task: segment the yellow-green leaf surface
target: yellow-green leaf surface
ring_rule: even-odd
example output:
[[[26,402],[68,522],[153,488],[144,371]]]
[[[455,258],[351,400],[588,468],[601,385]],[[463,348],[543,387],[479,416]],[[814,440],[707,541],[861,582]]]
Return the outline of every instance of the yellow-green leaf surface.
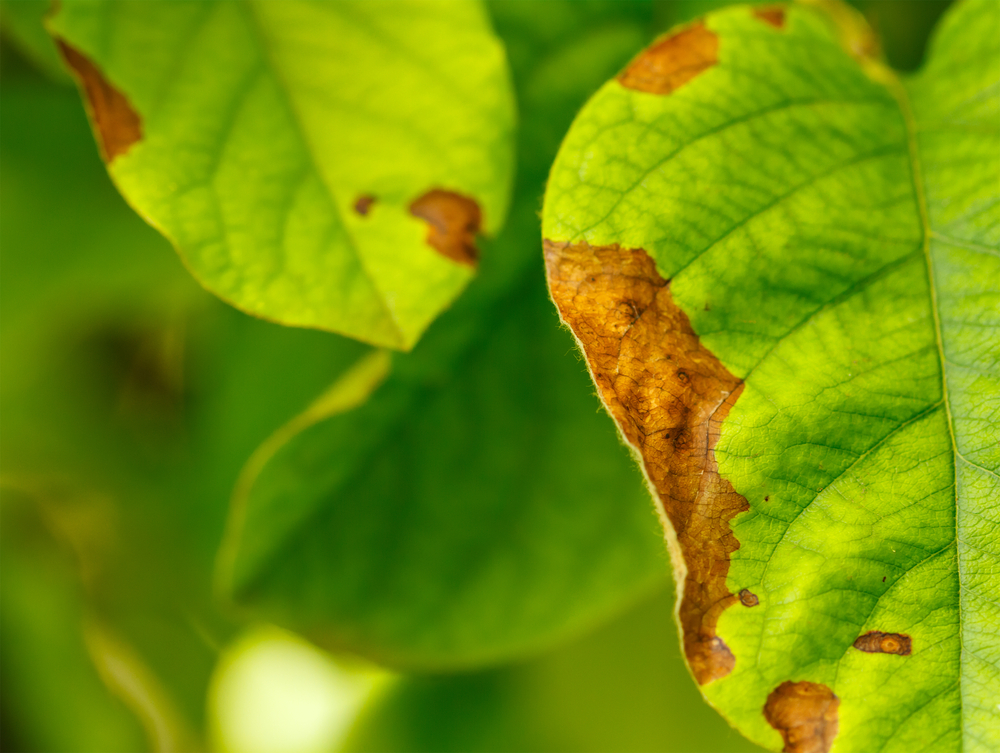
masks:
[[[870,32],[845,6],[731,7],[659,40],[598,92],[578,116],[556,160],[546,194],[544,229],[552,295],[582,344],[603,400],[638,453],[665,512],[683,594],[679,608],[689,662],[706,698],[752,740],[785,751],[994,751],[1000,749],[1000,156],[1000,5],[993,0],[963,0],[940,21],[921,71],[904,79],[876,60]]]
[[[246,312],[287,324],[326,329],[385,346],[407,350],[474,275],[473,231],[495,232],[504,220],[511,179],[514,108],[504,53],[480,4],[472,0],[413,2],[139,2],[63,2],[48,23],[82,83],[110,175],[133,207],[172,241],[196,278],[212,292]]]

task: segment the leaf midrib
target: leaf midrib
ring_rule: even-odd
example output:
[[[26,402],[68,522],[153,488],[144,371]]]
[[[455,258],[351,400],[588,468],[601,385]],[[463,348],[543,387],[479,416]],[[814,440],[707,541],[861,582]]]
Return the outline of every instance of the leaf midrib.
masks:
[[[407,339],[397,318],[387,305],[386,295],[367,266],[354,237],[347,229],[341,205],[333,188],[328,182],[325,172],[317,168],[317,158],[302,117],[289,90],[287,83],[270,47],[266,33],[254,7],[254,0],[248,0],[238,4],[245,9],[245,13],[256,36],[263,56],[269,68],[279,84],[278,88],[291,114],[300,138],[310,159],[311,167],[319,178],[333,207],[335,216],[341,227],[361,270],[375,291],[378,304],[387,317],[399,345],[406,346]]]
[[[939,308],[934,264],[930,251],[930,243],[934,232],[931,226],[926,196],[922,166],[919,153],[918,130],[912,109],[908,92],[897,75],[892,71],[885,84],[899,104],[901,114],[907,134],[910,168],[923,237],[921,247],[924,256],[942,386],[942,400],[945,408],[949,437],[952,448],[952,466],[955,507],[954,534],[957,580],[958,635],[960,650],[958,679],[959,719],[964,719],[964,699],[962,691],[962,669],[965,664],[965,647],[962,629],[963,619],[963,585],[961,548],[959,544],[959,498],[957,461],[961,456],[958,450],[954,420],[949,393],[941,317]]]

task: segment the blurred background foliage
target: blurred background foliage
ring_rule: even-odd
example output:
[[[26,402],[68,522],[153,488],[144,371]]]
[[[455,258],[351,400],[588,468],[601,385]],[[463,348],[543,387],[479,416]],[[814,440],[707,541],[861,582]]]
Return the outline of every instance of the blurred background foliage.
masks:
[[[404,662],[377,665],[351,642],[319,639],[326,651],[296,634],[261,622],[263,613],[235,607],[213,593],[213,572],[235,482],[254,449],[306,407],[370,349],[334,335],[281,327],[240,314],[198,288],[164,240],[129,209],[112,186],[98,156],[79,98],[41,24],[46,0],[2,0],[0,60],[0,601],[0,745],[4,751],[226,750],[231,751],[746,751],[754,749],[703,703],[679,655],[667,561],[642,482],[603,414],[588,428],[627,489],[593,488],[580,505],[598,511],[593,524],[629,551],[608,556],[605,574],[574,590],[592,553],[585,535],[570,538],[581,551],[553,559],[564,574],[535,595],[576,616],[489,656],[467,657],[465,671],[415,671]],[[512,215],[503,234],[486,244],[481,274],[452,310],[432,327],[423,350],[396,359],[394,372],[418,374],[421,399],[433,403],[473,377],[478,386],[469,399],[487,401],[516,369],[531,374],[516,352],[522,332],[527,362],[543,347],[563,359],[537,377],[563,379],[572,404],[597,413],[582,366],[546,297],[541,268],[537,214],[547,171],[563,134],[584,100],[658,33],[726,2],[695,1],[497,0],[489,4],[496,29],[507,47],[519,103],[518,175]],[[362,464],[346,497],[360,506],[407,491],[385,483],[424,443],[447,447],[475,442],[475,429],[459,403],[457,418],[424,417],[415,436],[386,452],[389,462]],[[905,71],[918,67],[929,31],[948,3],[936,0],[858,0],[857,4],[882,36],[888,60]],[[428,581],[421,628],[432,635],[451,592]],[[359,552],[389,572],[412,567],[398,551]],[[459,342],[486,342],[474,355],[432,360]],[[498,521],[508,514],[499,491],[488,500]],[[573,528],[572,508],[545,524]],[[317,589],[338,587],[336,574],[320,573]],[[530,379],[519,386],[527,404],[535,400]],[[371,593],[370,603],[391,611],[384,594]],[[475,612],[457,612],[453,632]],[[524,538],[510,537],[500,547],[525,546]],[[448,504],[477,504],[468,493]],[[378,623],[358,618],[361,632]]]

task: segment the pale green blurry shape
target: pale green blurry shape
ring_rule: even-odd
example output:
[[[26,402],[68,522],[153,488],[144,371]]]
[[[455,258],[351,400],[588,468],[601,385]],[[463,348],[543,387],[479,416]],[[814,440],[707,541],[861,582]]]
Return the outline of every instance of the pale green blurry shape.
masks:
[[[209,713],[216,748],[224,753],[313,753],[334,749],[345,734],[361,706],[389,677],[385,672],[358,669],[348,670],[338,665],[331,657],[292,633],[270,626],[260,626],[248,630],[224,650],[214,673],[208,696]]]
[[[707,16],[706,27],[719,36],[718,62],[667,97],[632,91],[611,80],[587,105],[571,129],[553,170],[544,213],[545,238],[646,249],[703,342],[745,385],[725,423],[716,452],[721,473],[750,504],[731,524],[741,547],[733,554],[727,584],[734,594],[746,587],[760,599],[759,607],[731,606],[719,618],[718,633],[736,657],[733,673],[702,688],[707,698],[752,739],[776,750],[783,742],[761,713],[769,694],[785,680],[824,683],[841,699],[835,751],[990,751],[1000,748],[1000,539],[1000,249],[1000,5],[990,0],[969,0],[954,7],[941,23],[922,72],[903,82],[876,61],[855,61],[840,45],[836,28],[819,12],[791,5],[779,30],[739,6]],[[868,654],[853,648],[854,639],[871,630],[911,635],[913,655]]]
[[[142,139],[108,164],[111,176],[132,206],[172,241],[196,278],[211,291],[244,311],[286,324],[330,330],[381,345],[408,350],[437,315],[452,302],[473,275],[473,269],[444,257],[427,243],[428,223],[409,214],[410,203],[434,188],[453,191],[478,201],[487,234],[497,232],[506,214],[512,176],[513,101],[504,54],[478,1],[406,2],[229,1],[150,3],[108,1],[63,3],[48,24],[53,33],[87,56],[128,100],[141,119]],[[365,215],[355,209],[355,202],[365,195],[376,199]]]

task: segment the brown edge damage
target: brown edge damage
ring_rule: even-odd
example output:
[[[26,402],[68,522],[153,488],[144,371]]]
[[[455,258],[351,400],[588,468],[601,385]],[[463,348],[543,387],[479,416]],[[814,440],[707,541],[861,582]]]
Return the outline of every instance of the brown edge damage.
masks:
[[[657,500],[672,556],[679,594],[678,613],[685,655],[696,680],[701,685],[728,675],[735,665],[734,656],[715,630],[721,611],[742,600],[730,592],[726,584],[731,554],[740,547],[728,523],[738,513],[750,509],[746,500],[718,473],[714,450],[723,423],[743,386],[699,340],[686,315],[673,301],[668,287],[645,250],[545,241],[545,256],[550,293],[564,323],[572,330],[582,349],[602,401],[615,420],[627,444],[639,455],[646,478]]]
[[[784,28],[785,22],[785,11],[784,7],[778,6],[755,7],[752,12],[754,17],[766,23],[779,30]]]
[[[838,712],[840,700],[827,686],[806,681],[796,682],[787,681],[781,684],[769,695],[763,710],[766,721],[780,733],[784,741],[783,753],[828,753],[839,728]]]
[[[56,42],[62,56],[74,74],[83,90],[85,100],[103,158],[108,164],[117,157],[127,153],[134,144],[142,139],[141,119],[124,94],[110,83],[96,65],[83,54],[58,37]]]
[[[471,198],[452,191],[440,189],[433,189],[414,200],[409,207],[410,214],[427,222],[429,227],[427,239],[427,243],[442,255],[456,262],[473,268],[477,266],[479,254],[475,244],[476,234],[480,232],[482,224],[482,213],[477,202]]]
[[[667,95],[673,92],[718,62],[718,36],[705,27],[703,21],[698,21],[688,27],[658,39],[635,58],[618,77],[620,84],[627,88],[653,94]]]

